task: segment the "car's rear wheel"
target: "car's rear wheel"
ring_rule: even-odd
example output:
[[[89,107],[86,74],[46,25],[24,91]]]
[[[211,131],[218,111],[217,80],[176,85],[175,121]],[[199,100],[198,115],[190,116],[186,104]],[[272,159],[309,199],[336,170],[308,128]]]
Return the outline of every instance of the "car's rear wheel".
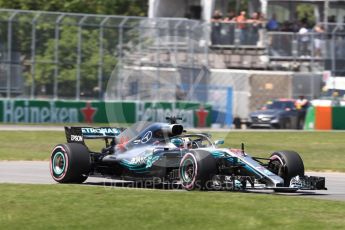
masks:
[[[216,162],[212,155],[208,152],[203,150],[192,150],[184,155],[180,163],[179,171],[179,175],[181,182],[182,188],[189,190],[207,190],[211,189],[212,179],[216,172]]]
[[[293,151],[279,151],[272,153],[267,169],[276,174],[284,179],[284,186],[287,187],[290,185],[290,179],[298,175],[299,176],[304,176],[304,166],[303,161],[298,153]]]
[[[90,170],[90,156],[89,151],[86,146],[78,143],[69,143],[67,144],[60,144],[55,147],[52,152],[50,160],[50,170],[52,178],[56,181],[60,183],[82,183],[88,178],[88,174]]]

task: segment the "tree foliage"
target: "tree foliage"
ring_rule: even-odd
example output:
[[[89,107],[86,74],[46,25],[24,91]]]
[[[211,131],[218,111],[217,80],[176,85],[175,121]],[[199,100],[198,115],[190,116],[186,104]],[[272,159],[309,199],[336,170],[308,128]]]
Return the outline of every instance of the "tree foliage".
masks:
[[[0,0],[0,8],[2,8],[28,10],[55,11],[66,12],[99,14],[120,15],[143,16],[147,16],[148,5],[148,1],[142,0],[80,0],[67,0],[63,1],[59,0],[10,0],[12,1],[4,0]]]
[[[57,41],[55,38],[55,33],[56,25],[54,16],[49,17],[41,16],[36,25],[35,70],[34,78],[36,87],[35,93],[40,95],[44,94],[49,95],[53,94],[54,76],[57,70],[58,74],[57,77],[59,84],[59,95],[65,97],[75,97],[77,73],[78,66],[80,67],[81,90],[81,94],[88,97],[92,97],[98,95],[98,85],[99,67],[102,66],[102,78],[105,80],[109,77],[116,64],[116,58],[118,38],[118,28],[112,26],[109,28],[104,28],[104,37],[100,39],[100,30],[99,25],[102,18],[98,20],[94,17],[90,19],[91,26],[87,25],[83,26],[81,30],[81,57],[79,65],[78,64],[78,47],[79,27],[78,23],[80,18],[66,16],[58,27],[59,28],[58,49],[58,63],[55,62],[56,48]],[[68,0],[64,1],[58,0],[0,0],[0,8],[62,12],[68,12],[94,14],[144,16],[147,14],[147,1],[139,0]],[[29,65],[24,65],[23,74],[26,78],[26,84],[31,86],[33,77],[30,69],[32,54],[32,46],[31,33],[33,25],[32,21],[34,14],[18,14],[12,25],[13,34],[12,39],[12,51],[20,54],[22,63],[30,63]],[[4,48],[7,46],[7,24],[4,20],[0,29],[0,41]],[[102,59],[99,52],[101,42],[103,49]]]

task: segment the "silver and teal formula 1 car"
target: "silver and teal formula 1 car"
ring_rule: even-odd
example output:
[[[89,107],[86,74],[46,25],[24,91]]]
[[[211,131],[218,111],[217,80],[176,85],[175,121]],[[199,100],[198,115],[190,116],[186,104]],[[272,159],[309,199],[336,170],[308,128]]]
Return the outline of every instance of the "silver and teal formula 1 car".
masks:
[[[325,189],[325,178],[321,177],[306,176],[304,172],[304,164],[299,154],[293,151],[276,151],[266,158],[254,157],[245,152],[243,143],[241,149],[217,147],[224,144],[222,140],[212,141],[209,134],[201,133],[187,133],[181,124],[177,124],[177,118],[171,117],[167,123],[139,122],[126,129],[118,128],[65,127],[67,143],[55,146],[52,152],[50,160],[50,172],[54,180],[60,183],[82,183],[90,176],[103,177],[126,180],[156,183],[179,184],[186,190],[236,190],[240,191],[248,189],[271,189],[277,191],[296,191],[302,189],[314,190]],[[105,140],[105,146],[99,151],[94,151],[87,147],[86,142],[90,139],[101,139]]]

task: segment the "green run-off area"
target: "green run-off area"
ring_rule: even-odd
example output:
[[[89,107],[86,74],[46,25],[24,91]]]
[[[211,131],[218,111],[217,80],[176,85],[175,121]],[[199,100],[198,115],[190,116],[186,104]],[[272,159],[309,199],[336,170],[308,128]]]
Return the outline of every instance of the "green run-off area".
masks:
[[[306,198],[275,195],[225,192],[194,192],[163,190],[150,190],[117,188],[98,186],[60,185],[18,185],[0,184],[0,189],[3,197],[0,201],[0,223],[1,229],[131,229],[275,229],[279,228],[286,229],[343,229],[345,222],[344,216],[345,208],[344,202],[329,201]]]
[[[225,139],[225,144],[219,147],[240,148],[242,142],[245,144],[245,151],[254,156],[268,157],[273,151],[282,150],[294,150],[300,153],[304,161],[305,166],[307,170],[314,170],[321,171],[328,170],[345,172],[345,143],[345,132],[231,132],[227,133],[213,133],[213,139]],[[64,132],[54,131],[2,131],[0,134],[0,141],[1,145],[0,152],[0,160],[49,160],[50,152],[56,144],[62,143],[66,143]],[[94,140],[87,142],[92,150],[100,150],[103,146],[103,141],[99,140]]]

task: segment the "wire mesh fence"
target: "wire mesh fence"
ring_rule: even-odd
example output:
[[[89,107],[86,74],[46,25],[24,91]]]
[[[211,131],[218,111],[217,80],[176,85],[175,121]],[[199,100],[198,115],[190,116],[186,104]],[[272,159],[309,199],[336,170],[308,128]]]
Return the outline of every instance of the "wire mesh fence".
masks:
[[[10,10],[0,9],[0,96],[9,98],[13,97],[67,99],[113,99],[130,98],[137,99],[154,98],[163,98],[192,100],[201,98],[195,93],[188,93],[183,97],[183,91],[193,91],[192,87],[185,88],[186,85],[192,86],[198,79],[198,73],[204,68],[230,68],[226,61],[234,63],[228,54],[215,53],[212,47],[219,45],[227,49],[235,47],[260,47],[268,50],[268,54],[259,53],[260,58],[266,55],[270,61],[282,59],[297,61],[304,60],[315,63],[314,65],[319,67],[319,71],[326,69],[332,70],[334,76],[345,72],[343,63],[345,52],[344,25],[328,26],[333,30],[323,34],[309,33],[302,35],[290,32],[266,32],[263,25],[245,24],[245,34],[236,23],[212,23],[176,18],[154,19],[150,18],[49,12]],[[149,75],[141,71],[132,72],[135,68],[139,69],[144,66],[155,68]],[[160,68],[171,68],[173,74],[163,77]],[[243,66],[248,61],[245,55],[238,53],[239,59]]]

